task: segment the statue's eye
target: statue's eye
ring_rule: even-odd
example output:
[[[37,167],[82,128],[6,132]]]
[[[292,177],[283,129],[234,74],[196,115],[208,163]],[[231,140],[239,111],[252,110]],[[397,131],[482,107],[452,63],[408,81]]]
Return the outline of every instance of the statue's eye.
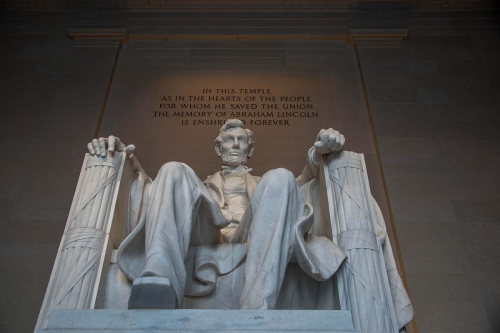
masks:
[[[227,140],[226,138],[226,142],[233,142],[233,140],[228,138]]]
[[[243,143],[247,142],[243,139],[238,140],[242,143]]]

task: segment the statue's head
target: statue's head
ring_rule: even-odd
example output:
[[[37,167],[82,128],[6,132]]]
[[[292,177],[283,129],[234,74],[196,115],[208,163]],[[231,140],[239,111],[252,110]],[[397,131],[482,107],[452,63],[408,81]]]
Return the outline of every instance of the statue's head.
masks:
[[[254,143],[252,139],[253,132],[249,129],[245,129],[242,121],[235,119],[229,119],[221,128],[219,134],[215,140],[215,150],[218,156],[221,157],[223,165],[234,166],[245,165],[248,158],[252,155],[254,148]]]

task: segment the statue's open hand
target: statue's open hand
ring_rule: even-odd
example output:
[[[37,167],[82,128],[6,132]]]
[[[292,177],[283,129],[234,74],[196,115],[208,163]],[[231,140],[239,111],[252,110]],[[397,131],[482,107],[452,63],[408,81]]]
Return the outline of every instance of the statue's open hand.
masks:
[[[322,154],[329,154],[333,152],[342,150],[345,142],[344,136],[337,131],[330,128],[326,130],[322,129],[318,134],[316,141],[314,144],[317,153]]]
[[[119,138],[111,135],[107,138],[102,137],[98,139],[93,139],[87,146],[90,154],[93,156],[98,155],[96,156],[106,157],[108,151],[111,156],[114,151],[121,152],[126,152],[129,156],[135,149],[135,145],[127,145],[123,144]]]

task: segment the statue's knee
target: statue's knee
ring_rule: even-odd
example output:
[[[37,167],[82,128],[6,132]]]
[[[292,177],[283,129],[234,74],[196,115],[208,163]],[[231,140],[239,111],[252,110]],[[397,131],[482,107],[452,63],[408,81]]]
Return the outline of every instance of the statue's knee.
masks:
[[[184,174],[187,172],[187,168],[185,164],[178,162],[168,162],[162,166],[159,172],[160,174],[170,176],[179,176]]]
[[[265,174],[262,180],[264,180],[270,183],[283,186],[284,185],[288,184],[295,183],[295,178],[293,174],[289,170],[282,168],[277,168],[279,169],[274,169],[270,171]]]
[[[181,169],[185,168],[185,165],[183,163],[179,162],[172,161],[172,162],[165,163],[161,168],[162,172],[164,170],[174,170]]]

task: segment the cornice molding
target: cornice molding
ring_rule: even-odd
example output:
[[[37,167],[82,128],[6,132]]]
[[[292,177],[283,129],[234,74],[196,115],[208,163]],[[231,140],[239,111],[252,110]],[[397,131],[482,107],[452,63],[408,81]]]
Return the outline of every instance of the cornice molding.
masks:
[[[124,44],[128,42],[129,38],[128,29],[124,28],[68,28],[68,35],[70,39],[82,41],[89,40],[112,41],[119,41]]]
[[[500,9],[500,1],[496,0],[418,0],[416,3],[416,9],[420,11],[453,11],[476,10],[489,10]]]
[[[349,29],[347,40],[350,44],[354,44],[360,42],[401,42],[408,37],[408,29]]]
[[[86,0],[75,0],[71,1],[63,0],[5,0],[3,7],[21,10],[25,9],[46,10],[80,9],[83,10],[112,10],[135,11],[143,10],[154,11],[210,11],[227,10],[250,11],[275,11],[273,10],[286,11],[321,10],[349,10],[350,0],[160,0]]]
[[[151,11],[345,11],[391,9],[407,10],[484,10],[500,8],[499,1],[495,0],[2,0],[0,4],[0,8],[11,10],[36,10],[51,11],[74,10],[96,10]]]

